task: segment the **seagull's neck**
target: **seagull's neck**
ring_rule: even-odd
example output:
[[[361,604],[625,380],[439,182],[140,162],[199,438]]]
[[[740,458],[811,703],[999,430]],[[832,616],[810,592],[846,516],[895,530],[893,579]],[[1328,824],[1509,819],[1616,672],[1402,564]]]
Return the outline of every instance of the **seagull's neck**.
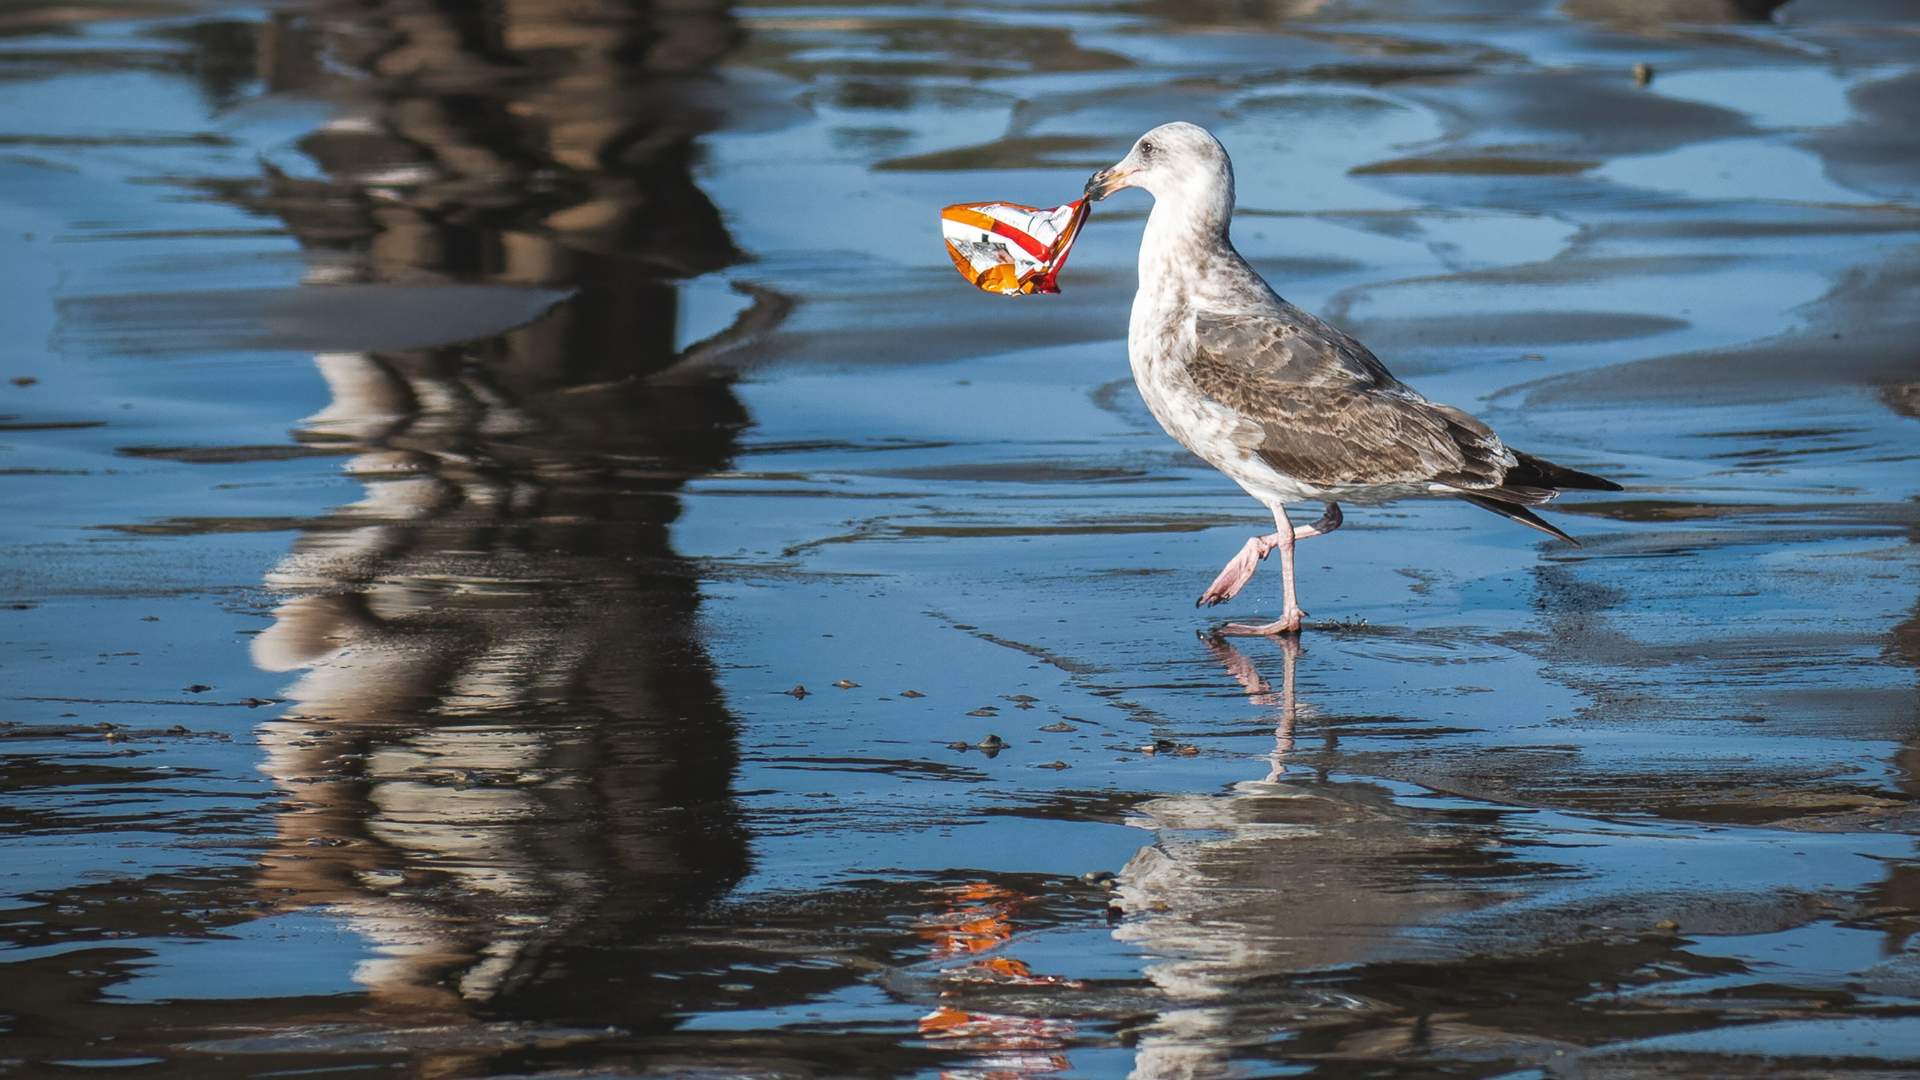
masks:
[[[1150,307],[1162,309],[1188,304],[1209,272],[1240,261],[1227,234],[1232,202],[1229,197],[1224,206],[1203,204],[1179,195],[1157,197],[1143,234],[1139,259],[1139,298]]]

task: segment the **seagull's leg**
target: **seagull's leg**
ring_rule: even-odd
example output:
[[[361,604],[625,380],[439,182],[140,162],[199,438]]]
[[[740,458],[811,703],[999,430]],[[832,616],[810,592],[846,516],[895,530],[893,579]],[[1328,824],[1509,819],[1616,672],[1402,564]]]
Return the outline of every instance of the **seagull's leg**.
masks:
[[[1308,614],[1298,607],[1295,584],[1294,547],[1296,540],[1328,533],[1338,528],[1343,522],[1343,517],[1336,503],[1328,502],[1321,518],[1312,525],[1295,530],[1282,507],[1275,508],[1275,519],[1280,531],[1271,537],[1257,539],[1262,542],[1273,541],[1267,550],[1278,549],[1281,555],[1285,608],[1282,617],[1274,623],[1255,626],[1235,623],[1221,628],[1220,634],[1234,636],[1258,636],[1298,632],[1303,618]],[[1229,572],[1252,548],[1254,541],[1250,541],[1248,546],[1228,568]],[[1246,576],[1251,577],[1251,567]]]
[[[1345,522],[1343,514],[1336,502],[1327,502],[1325,506],[1322,516],[1311,525],[1295,529],[1295,539],[1303,539],[1326,534],[1336,530]]]

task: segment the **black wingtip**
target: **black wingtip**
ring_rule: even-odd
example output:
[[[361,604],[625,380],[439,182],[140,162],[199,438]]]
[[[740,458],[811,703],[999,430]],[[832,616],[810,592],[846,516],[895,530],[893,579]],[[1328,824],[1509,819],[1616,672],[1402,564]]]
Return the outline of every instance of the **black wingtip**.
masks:
[[[1503,478],[1504,484],[1564,490],[1624,491],[1623,487],[1616,482],[1588,473],[1556,464],[1526,453],[1515,451],[1517,463]]]
[[[1480,495],[1464,492],[1458,492],[1460,498],[1482,508],[1562,540],[1577,548],[1583,546],[1571,536],[1523,506]]]

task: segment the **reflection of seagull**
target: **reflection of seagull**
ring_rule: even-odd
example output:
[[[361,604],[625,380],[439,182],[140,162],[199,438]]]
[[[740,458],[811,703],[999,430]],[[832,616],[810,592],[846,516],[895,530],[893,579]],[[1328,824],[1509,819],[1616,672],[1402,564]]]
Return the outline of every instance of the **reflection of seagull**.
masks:
[[[1278,532],[1250,539],[1199,600],[1209,606],[1232,598],[1250,579],[1259,561],[1278,548],[1282,559],[1286,608],[1279,621],[1261,626],[1228,625],[1226,634],[1295,633],[1303,616],[1294,596],[1294,540],[1330,532],[1343,522],[1336,500],[1372,502],[1417,495],[1450,494],[1565,540],[1571,538],[1530,511],[1564,489],[1622,490],[1610,481],[1508,449],[1486,425],[1457,409],[1430,402],[1393,377],[1373,354],[1349,336],[1281,299],[1236,252],[1227,236],[1235,195],[1229,156],[1209,132],[1190,124],[1174,122],[1142,136],[1125,160],[1092,176],[1086,193],[1099,200],[1125,187],[1141,187],[1156,196],[1140,251],[1140,284],[1131,315],[1129,349],[1133,375],[1149,408],[1170,434],[1272,509]],[[1324,516],[1303,529],[1292,527],[1283,509],[1287,502],[1324,501]]]
[[[1252,704],[1279,710],[1275,733],[1275,748],[1269,758],[1271,765],[1267,782],[1279,782],[1286,771],[1285,758],[1293,749],[1295,728],[1300,712],[1295,691],[1297,662],[1303,651],[1297,637],[1285,636],[1274,639],[1282,650],[1283,679],[1281,691],[1275,695],[1270,684],[1259,673],[1253,662],[1222,637],[1206,635],[1201,641],[1234,679],[1241,684]]]
[[[1500,900],[1499,890],[1478,887],[1475,870],[1492,862],[1483,852],[1495,834],[1475,833],[1401,802],[1383,785],[1327,775],[1334,734],[1323,726],[1324,749],[1310,762],[1292,762],[1297,727],[1312,711],[1294,697],[1302,646],[1293,634],[1272,639],[1282,665],[1271,682],[1256,667],[1259,649],[1244,655],[1225,639],[1209,636],[1200,640],[1256,706],[1273,711],[1275,743],[1266,778],[1242,780],[1223,791],[1178,793],[1136,803],[1134,824],[1154,832],[1153,842],[1137,851],[1119,873],[1113,901],[1129,915],[1112,929],[1113,938],[1145,953],[1144,975],[1161,996],[1151,1018],[1131,1028],[1135,1058],[1128,1080],[1217,1080],[1233,1076],[1247,1045],[1270,1039],[1275,1014],[1329,1036],[1321,1045],[1334,1049],[1336,1028],[1364,1034],[1339,1039],[1333,1056],[1395,1065],[1414,1053],[1431,1026],[1440,1044],[1475,1031],[1438,1027],[1441,1017],[1418,1016],[1414,1031],[1400,1005],[1344,992],[1322,977],[1372,964],[1434,958],[1433,939],[1420,928]],[[1482,1046],[1500,1036],[1481,1034]]]

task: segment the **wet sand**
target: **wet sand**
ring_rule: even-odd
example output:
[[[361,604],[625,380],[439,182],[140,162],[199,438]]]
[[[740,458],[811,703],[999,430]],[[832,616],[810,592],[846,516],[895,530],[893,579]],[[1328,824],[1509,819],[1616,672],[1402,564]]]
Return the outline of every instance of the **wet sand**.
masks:
[[[0,15],[0,304],[8,330],[0,373],[0,671],[0,1076],[139,1075],[1214,1077],[1238,1076],[1889,1077],[1920,1063],[1920,861],[1920,693],[1920,363],[1913,350],[1920,272],[1919,20],[1900,2],[1605,0],[930,7],[314,0],[262,8],[203,3],[33,6]],[[1551,511],[1578,549],[1450,501],[1368,508],[1302,549],[1300,643],[1210,639],[1216,624],[1277,611],[1277,573],[1216,612],[1191,602],[1260,520],[1259,507],[1161,434],[1130,385],[1122,342],[1145,196],[1102,203],[1053,296],[1011,300],[970,291],[946,264],[934,210],[965,199],[1061,203],[1144,128],[1175,118],[1214,127],[1239,169],[1238,244],[1288,298],[1353,330],[1427,395],[1472,409],[1518,447],[1625,482],[1623,496],[1568,496]]]

